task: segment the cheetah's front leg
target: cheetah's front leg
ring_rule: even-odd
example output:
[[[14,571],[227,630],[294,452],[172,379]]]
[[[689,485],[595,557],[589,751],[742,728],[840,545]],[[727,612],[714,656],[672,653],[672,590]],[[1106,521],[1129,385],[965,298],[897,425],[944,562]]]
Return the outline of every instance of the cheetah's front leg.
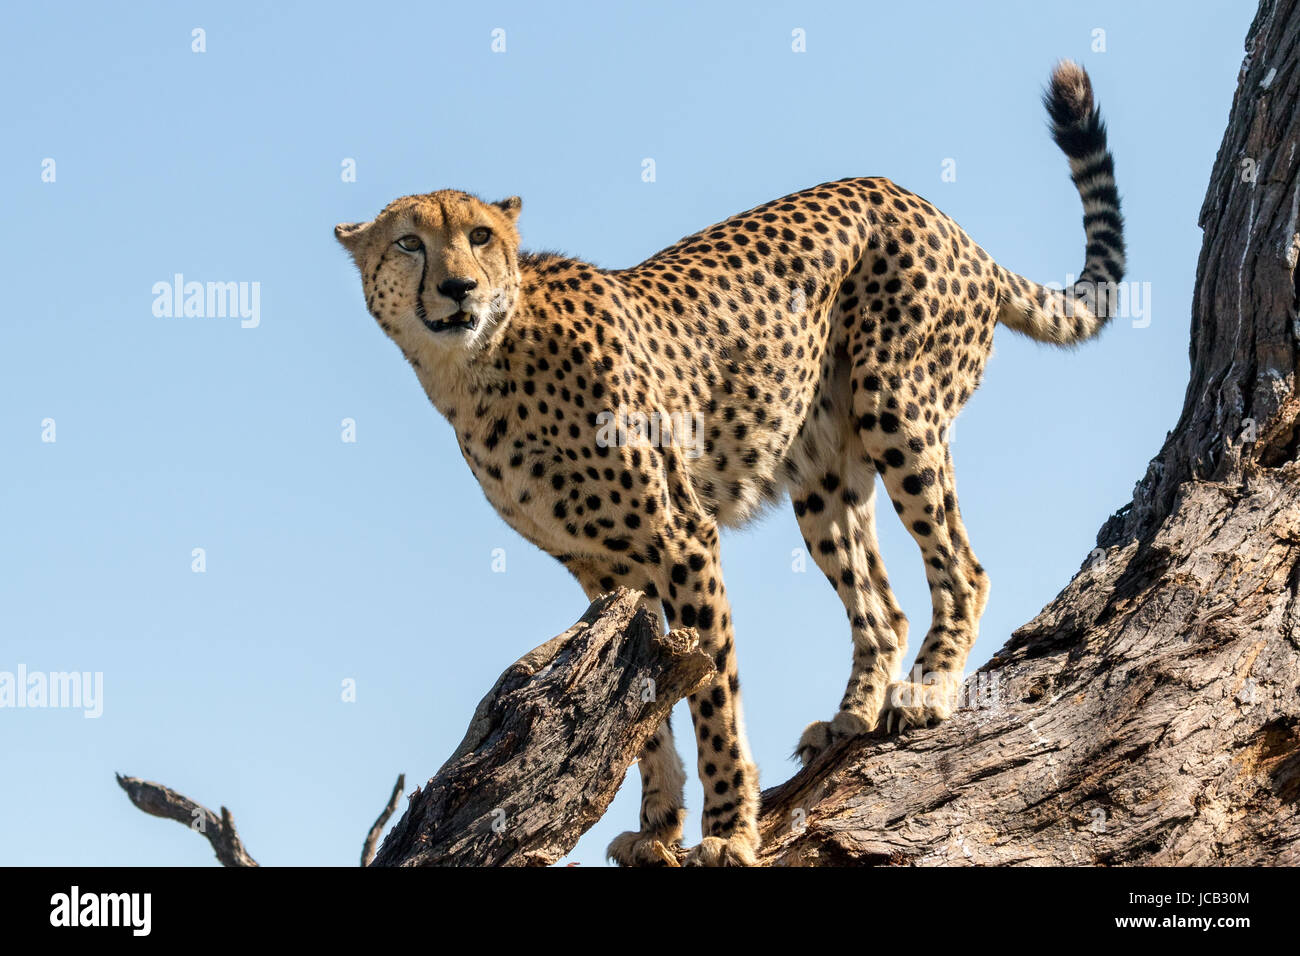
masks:
[[[685,774],[682,762],[676,751],[670,719],[666,718],[655,733],[647,742],[638,759],[642,785],[642,794],[639,831],[624,831],[610,843],[606,852],[608,857],[620,866],[677,866],[684,855],[681,844],[685,812],[683,798]]]
[[[754,865],[759,842],[757,823],[758,797],[757,769],[751,761],[742,726],[740,697],[730,609],[720,571],[717,525],[702,517],[688,523],[676,524],[665,532],[658,577],[660,596],[669,625],[691,626],[697,629],[702,649],[713,657],[717,671],[713,680],[688,698],[698,747],[698,771],[705,789],[702,815],[703,841],[687,854],[686,866]]]
[[[609,844],[605,855],[620,866],[675,866],[684,855],[681,845],[685,813],[684,802],[685,769],[675,747],[670,718],[665,718],[655,734],[647,741],[638,758],[642,789],[639,830],[623,832]],[[657,594],[656,586],[621,562],[604,562],[585,557],[560,554],[559,559],[575,575],[590,601],[623,585],[643,592],[642,605],[662,631],[663,611],[660,601],[644,593]]]

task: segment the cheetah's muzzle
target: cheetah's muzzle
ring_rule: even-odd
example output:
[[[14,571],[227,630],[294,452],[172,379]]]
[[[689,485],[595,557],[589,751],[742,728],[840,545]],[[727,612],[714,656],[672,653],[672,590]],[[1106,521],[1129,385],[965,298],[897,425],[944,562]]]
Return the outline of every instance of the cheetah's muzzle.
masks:
[[[478,320],[475,316],[462,310],[445,319],[433,321],[421,316],[422,323],[431,331],[437,333],[451,330],[464,331],[472,331],[476,328]]]

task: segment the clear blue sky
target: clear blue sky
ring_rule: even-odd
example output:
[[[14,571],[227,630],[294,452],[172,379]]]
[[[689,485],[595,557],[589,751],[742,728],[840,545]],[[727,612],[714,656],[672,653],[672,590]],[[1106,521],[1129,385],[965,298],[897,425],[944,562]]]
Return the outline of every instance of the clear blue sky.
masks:
[[[213,807],[230,806],[251,852],[265,864],[351,865],[399,770],[412,786],[430,776],[459,741],[477,700],[506,665],[576,619],[587,603],[564,571],[509,530],[486,503],[410,369],[365,312],[354,269],[331,235],[336,221],[369,218],[394,196],[446,187],[522,197],[525,246],[561,249],[613,268],[632,264],[700,227],[787,192],[841,176],[887,175],[950,213],[1001,263],[1040,281],[1063,281],[1083,264],[1081,213],[1063,158],[1049,140],[1037,96],[1055,58],[1072,55],[1088,66],[1107,115],[1128,222],[1130,278],[1151,284],[1150,326],[1118,320],[1100,341],[1064,353],[999,330],[984,384],[957,423],[954,451],[963,514],[993,587],[972,670],[1045,604],[1078,568],[1104,518],[1124,502],[1182,406],[1200,205],[1231,100],[1253,3],[1120,3],[950,3],[354,4],[11,4],[0,40],[0,202],[7,305],[0,323],[0,670],[103,671],[103,716],[56,710],[0,710],[0,863],[213,865],[205,842],[131,808],[112,780],[114,770],[162,781]],[[805,723],[833,715],[850,666],[849,636],[841,605],[818,571],[792,572],[796,523],[785,505],[752,528],[724,536],[724,567],[734,608],[748,728],[765,787],[790,776],[788,755]],[[153,286],[179,272],[188,280],[260,283],[260,321],[155,317]],[[881,513],[882,553],[918,636],[928,623],[928,593],[915,545],[885,507]],[[595,866],[608,839],[637,820],[634,778],[571,858]],[[191,572],[192,549],[206,549],[206,573]],[[506,53],[491,52],[492,29],[506,30]],[[791,52],[793,29],[806,30],[807,53]],[[191,52],[193,28],[206,30],[206,53]],[[357,442],[340,440],[342,419],[355,419]],[[506,573],[492,572],[492,549],[505,548]],[[657,181],[642,182],[642,159],[655,159]],[[344,159],[356,160],[356,183],[340,180]],[[55,419],[56,443],[41,441],[45,418]],[[947,158],[956,159],[956,182],[940,180]],[[356,702],[340,700],[346,679],[356,681]],[[44,159],[55,160],[55,182],[42,182]]]

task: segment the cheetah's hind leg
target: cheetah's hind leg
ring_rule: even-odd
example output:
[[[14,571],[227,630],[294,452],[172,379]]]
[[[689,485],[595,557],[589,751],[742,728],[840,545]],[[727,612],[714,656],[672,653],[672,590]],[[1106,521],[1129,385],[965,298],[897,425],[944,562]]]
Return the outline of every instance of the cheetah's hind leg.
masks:
[[[878,551],[874,515],[875,468],[855,436],[843,435],[841,448],[831,461],[814,461],[817,473],[791,489],[791,497],[806,547],[843,601],[851,626],[854,652],[851,674],[837,714],[829,721],[815,721],[804,730],[794,752],[805,767],[839,740],[868,733],[875,727],[885,699],[886,688],[897,671],[906,645],[907,621],[892,592]]]
[[[931,628],[920,648],[911,674],[889,686],[880,719],[887,733],[935,725],[950,717],[957,704],[965,663],[978,634],[978,620],[988,596],[988,579],[971,549],[958,507],[951,457],[945,443],[939,447],[911,442],[899,468],[892,468],[883,476],[892,498],[901,503],[900,516],[923,554],[933,607]]]

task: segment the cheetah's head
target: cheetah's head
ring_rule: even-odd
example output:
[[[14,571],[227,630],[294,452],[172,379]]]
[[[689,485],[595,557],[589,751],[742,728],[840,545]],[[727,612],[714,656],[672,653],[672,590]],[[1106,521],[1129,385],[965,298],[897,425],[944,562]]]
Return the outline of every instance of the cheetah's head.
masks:
[[[360,269],[367,308],[390,337],[406,352],[452,356],[489,340],[494,330],[505,323],[519,296],[518,237],[516,222],[522,203],[517,196],[492,204],[460,191],[444,190],[427,194],[404,197],[389,204],[372,222],[338,224],[334,233]]]

